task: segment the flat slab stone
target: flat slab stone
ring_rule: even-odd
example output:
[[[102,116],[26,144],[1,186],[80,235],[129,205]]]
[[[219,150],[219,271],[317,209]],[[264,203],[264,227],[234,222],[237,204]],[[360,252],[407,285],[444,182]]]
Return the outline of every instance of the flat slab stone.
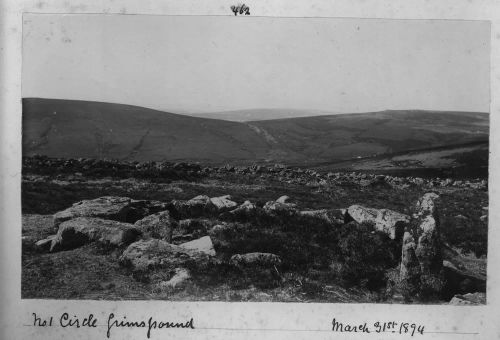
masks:
[[[180,247],[193,250],[204,253],[211,256],[215,256],[216,254],[212,241],[210,237],[211,236],[204,236],[204,237],[188,242],[179,245]]]
[[[91,242],[98,242],[105,245],[117,247],[127,245],[135,241],[142,234],[141,231],[130,224],[111,220],[106,220],[98,218],[79,217],[60,224],[58,232],[52,240],[50,248],[50,251],[65,250],[77,248]]]

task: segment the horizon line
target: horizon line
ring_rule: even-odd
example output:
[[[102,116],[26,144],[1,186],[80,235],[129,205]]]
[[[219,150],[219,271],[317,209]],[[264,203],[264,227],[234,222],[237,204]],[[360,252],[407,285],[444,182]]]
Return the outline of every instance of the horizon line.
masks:
[[[234,112],[254,111],[265,110],[276,110],[311,111],[321,111],[327,113],[323,115],[315,115],[300,117],[288,117],[291,118],[299,118],[319,116],[355,114],[365,114],[386,112],[395,111],[411,111],[434,112],[440,112],[445,113],[449,112],[464,113],[473,113],[490,114],[490,111],[471,111],[447,109],[421,109],[417,108],[397,109],[386,108],[372,111],[348,112],[329,111],[324,109],[312,109],[290,108],[257,108],[235,109],[231,109],[219,111],[212,111],[197,113],[187,113],[189,112],[180,113],[176,110],[172,110],[162,109],[139,105],[116,102],[111,102],[96,100],[90,100],[80,99],[37,97],[29,96],[27,97],[21,97],[21,100],[28,99],[54,100],[63,101],[71,101],[86,102],[106,104],[119,105],[146,109],[164,113],[168,113],[187,116],[205,115],[212,114],[222,114]],[[288,119],[286,118],[277,118],[280,119]]]

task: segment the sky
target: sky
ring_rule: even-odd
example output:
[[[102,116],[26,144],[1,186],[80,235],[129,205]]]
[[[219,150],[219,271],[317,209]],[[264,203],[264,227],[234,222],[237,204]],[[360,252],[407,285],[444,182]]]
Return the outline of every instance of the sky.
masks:
[[[415,109],[489,112],[490,42],[490,27],[488,22],[470,21],[307,18],[293,18],[118,15],[87,15],[25,14],[23,18],[23,72],[22,87],[23,97],[34,97],[101,101],[135,105],[178,113],[200,113],[263,108],[338,112],[366,112],[390,109]]]

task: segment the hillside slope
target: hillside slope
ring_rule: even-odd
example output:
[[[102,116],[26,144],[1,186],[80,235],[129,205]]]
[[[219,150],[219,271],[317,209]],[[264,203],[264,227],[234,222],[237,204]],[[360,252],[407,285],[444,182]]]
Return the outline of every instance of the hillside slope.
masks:
[[[190,117],[133,106],[95,102],[27,98],[23,100],[23,155],[40,154],[57,157],[73,157],[112,158],[143,161],[150,160],[181,160],[188,159],[211,162],[218,162],[229,160],[259,159],[264,157],[268,149],[267,143],[249,127],[240,123]]]
[[[274,137],[271,145],[281,153],[290,153],[299,154],[310,161],[335,160],[350,159],[411,150],[425,149],[433,147],[465,144],[471,142],[488,141],[489,127],[489,117],[487,113],[403,110],[405,111],[389,111],[355,114],[349,114],[248,122],[252,126],[262,134]]]
[[[23,155],[40,154],[55,157],[77,158],[82,157],[146,161],[150,160],[197,161],[208,163],[232,162],[237,163],[266,162],[279,162],[299,164],[311,164],[317,162],[329,162],[413,150],[483,141],[488,142],[489,116],[484,113],[417,111],[389,111],[359,114],[348,114],[243,122],[235,122],[186,116],[133,106],[107,103],[67,100],[24,98],[23,103]]]
[[[477,178],[488,179],[488,165],[489,147],[487,142],[476,142],[460,145],[455,145],[411,151],[390,154],[338,162],[328,162],[324,164],[317,164],[316,169],[324,171],[357,171],[398,176],[414,176],[426,178],[439,177],[443,178],[466,179]]]

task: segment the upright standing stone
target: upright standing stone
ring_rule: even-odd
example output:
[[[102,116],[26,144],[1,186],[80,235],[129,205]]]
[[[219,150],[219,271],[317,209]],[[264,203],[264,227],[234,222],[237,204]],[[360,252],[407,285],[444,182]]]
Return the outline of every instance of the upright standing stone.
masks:
[[[416,245],[414,239],[409,232],[405,232],[403,237],[402,254],[400,273],[400,282],[402,293],[406,300],[411,300],[411,297],[415,296],[419,292],[420,286],[420,279],[421,273],[420,268],[420,264],[415,253]]]
[[[402,255],[400,277],[400,282],[403,293],[407,299],[417,295],[421,298],[425,299],[431,297],[435,297],[440,295],[444,286],[444,276],[441,243],[439,231],[439,219],[435,201],[439,196],[433,193],[426,193],[417,203],[415,211],[413,215],[413,220],[405,233],[403,238]]]
[[[417,217],[418,225],[416,232],[418,239],[417,247],[415,252],[420,264],[421,274],[421,286],[420,291],[423,296],[434,295],[439,295],[444,285],[443,272],[443,262],[439,226],[439,220],[438,213],[435,201],[439,196],[433,193],[427,193],[421,198],[417,204],[417,209],[414,217]]]

